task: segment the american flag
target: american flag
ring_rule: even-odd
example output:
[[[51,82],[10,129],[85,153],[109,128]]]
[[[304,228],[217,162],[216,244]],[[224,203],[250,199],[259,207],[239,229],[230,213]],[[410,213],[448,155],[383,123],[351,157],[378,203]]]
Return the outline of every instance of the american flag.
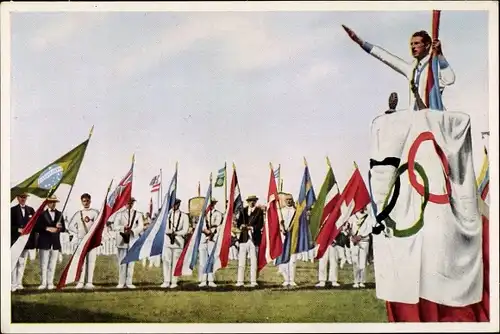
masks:
[[[155,192],[159,191],[161,183],[161,180],[160,175],[155,175],[157,176],[154,176],[150,183],[151,188],[151,192]]]

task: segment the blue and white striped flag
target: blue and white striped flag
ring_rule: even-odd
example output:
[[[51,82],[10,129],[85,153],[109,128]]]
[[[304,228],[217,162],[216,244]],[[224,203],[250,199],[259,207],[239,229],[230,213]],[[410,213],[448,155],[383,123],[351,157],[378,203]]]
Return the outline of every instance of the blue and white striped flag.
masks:
[[[166,225],[168,214],[173,206],[176,198],[177,178],[177,170],[176,170],[164,199],[164,203],[158,216],[141,237],[134,243],[121,263],[122,264],[133,262],[157,255],[163,254],[162,253],[165,235]]]

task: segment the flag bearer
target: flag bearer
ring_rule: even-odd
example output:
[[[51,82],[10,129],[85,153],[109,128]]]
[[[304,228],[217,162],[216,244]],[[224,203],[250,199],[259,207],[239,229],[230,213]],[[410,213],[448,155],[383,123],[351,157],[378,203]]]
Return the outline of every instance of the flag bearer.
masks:
[[[367,223],[368,214],[366,208],[365,208],[351,217],[348,222],[351,226],[351,252],[353,267],[354,282],[353,287],[356,288],[365,288],[365,270],[367,261],[367,257],[369,249],[369,235],[372,231],[371,223]]]
[[[91,205],[91,195],[87,193],[81,194],[81,203],[83,208],[75,213],[68,224],[68,230],[76,241],[77,245],[81,243],[85,236],[90,230],[92,226],[96,221],[99,215],[99,211],[90,207]],[[95,267],[97,252],[97,248],[90,250],[84,261],[81,274],[80,279],[75,288],[79,289],[83,288],[88,289],[92,289],[96,286],[93,285],[93,276]]]
[[[294,204],[292,195],[288,194],[286,198],[286,206],[281,209],[282,220],[280,225],[281,229],[281,237],[284,244],[286,234],[290,232],[291,223],[295,215],[296,210]],[[284,280],[282,286],[287,287],[287,286],[296,287],[295,278],[297,254],[290,254],[290,260],[286,263],[279,265],[279,271],[283,274]]]
[[[204,287],[208,284],[209,287],[214,287],[218,286],[214,282],[214,273],[205,274],[204,271],[208,258],[212,251],[215,245],[216,235],[222,223],[223,218],[223,214],[215,208],[217,202],[216,198],[212,198],[205,218],[205,225],[203,228],[203,233],[199,250],[199,271],[198,269],[200,283],[198,287]]]

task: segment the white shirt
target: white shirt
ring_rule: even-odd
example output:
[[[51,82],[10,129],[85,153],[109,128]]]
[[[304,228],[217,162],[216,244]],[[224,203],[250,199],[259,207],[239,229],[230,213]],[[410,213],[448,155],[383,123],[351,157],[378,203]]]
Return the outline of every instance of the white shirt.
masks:
[[[296,210],[293,206],[289,206],[291,207],[286,206],[281,209],[281,214],[282,212],[284,222],[284,226],[286,230],[289,230],[290,228],[291,223]]]
[[[79,238],[79,239],[83,239],[90,229],[95,222],[99,214],[98,210],[90,208],[84,208],[76,212],[71,219],[68,225],[68,231],[73,235]]]
[[[25,206],[20,206],[22,215],[23,219],[24,218],[26,213],[25,212]]]
[[[184,247],[184,237],[187,233],[189,229],[189,218],[187,214],[178,210],[174,211],[171,209],[168,215],[166,230],[165,234],[175,233],[175,239],[174,244],[171,244],[170,238],[166,235],[164,241],[166,248],[174,248],[176,249]]]
[[[205,227],[206,229],[208,224],[208,229],[212,231],[212,233],[219,233],[218,229],[221,225],[222,224],[223,216],[221,212],[215,209],[208,211],[206,218],[204,229]],[[202,242],[207,242],[208,240],[208,236],[204,234],[203,233],[203,237]]]
[[[132,246],[134,242],[138,239],[139,234],[144,230],[144,224],[143,217],[142,213],[138,211],[133,209],[129,211],[126,207],[124,210],[118,211],[110,221],[112,222],[112,230],[115,231],[116,242],[117,248],[128,248]],[[125,243],[121,234],[119,234],[124,232],[127,226],[131,226],[131,234],[129,244]]]

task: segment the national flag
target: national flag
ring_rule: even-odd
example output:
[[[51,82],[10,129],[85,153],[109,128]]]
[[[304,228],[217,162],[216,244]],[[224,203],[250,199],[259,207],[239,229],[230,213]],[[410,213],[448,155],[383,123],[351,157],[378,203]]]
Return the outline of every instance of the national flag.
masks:
[[[90,139],[90,135],[89,138],[79,145],[36,173],[12,188],[11,189],[11,202],[19,195],[23,193],[29,193],[42,198],[48,197],[49,192],[54,188],[54,192],[60,184],[73,185],[75,181],[86,150]]]
[[[208,258],[206,267],[204,271],[206,273],[214,273],[219,269],[224,268],[227,266],[229,259],[229,252],[231,244],[231,230],[235,216],[243,209],[243,203],[241,195],[235,166],[233,164],[233,172],[230,189],[230,194],[228,202],[228,206],[220,229],[220,232],[216,234],[215,246],[213,248],[211,253]]]
[[[442,99],[441,91],[439,85],[439,60],[437,55],[433,55],[431,60],[429,64],[427,80],[425,102],[429,109],[438,110],[444,110]],[[440,14],[440,10],[433,10],[432,31],[432,40],[438,39],[439,32]]]
[[[215,182],[214,187],[222,187],[224,184],[226,177],[226,166],[220,169],[219,169]]]
[[[328,248],[328,246],[332,244],[340,231],[340,229],[348,220],[352,216],[367,206],[370,202],[370,196],[357,166],[356,167],[350,179],[344,189],[337,202],[320,231],[317,239],[318,249],[316,259],[320,259]]]
[[[258,260],[257,267],[259,272],[264,268],[267,263],[271,262],[281,254],[283,246],[280,233],[279,201],[279,197],[274,173],[271,164],[271,170],[269,183],[267,212],[258,253]]]
[[[310,226],[311,234],[317,237],[320,229],[326,220],[328,216],[332,211],[340,196],[339,188],[334,175],[329,159],[327,157],[327,162],[328,168],[327,173],[325,179],[321,188],[314,206],[311,211]]]
[[[482,240],[483,274],[483,297],[481,303],[476,307],[480,307],[482,312],[475,312],[478,314],[484,314],[486,322],[490,320],[490,284],[489,277],[490,267],[489,244],[489,187],[489,160],[487,151],[485,147],[483,162],[480,174],[477,179],[478,193],[479,211],[482,217]]]
[[[314,244],[309,227],[309,223],[307,217],[307,211],[310,210],[316,199],[307,163],[305,161],[305,167],[295,214],[290,225],[290,230],[286,233],[282,253],[276,260],[276,265],[287,263],[289,262],[291,254],[294,254],[306,252],[314,248]]]
[[[151,190],[152,193],[155,192],[159,191],[161,186],[161,179],[160,175],[156,175],[150,182]]]
[[[25,248],[26,245],[39,217],[44,211],[44,209],[47,204],[47,199],[45,199],[35,213],[29,220],[25,227],[23,228],[19,237],[16,241],[11,247],[11,270],[12,272],[15,268],[20,256]],[[53,191],[47,195],[50,197],[54,191]]]
[[[141,260],[150,257],[162,254],[167,222],[169,213],[173,207],[176,199],[177,179],[178,172],[176,166],[176,170],[173,176],[167,192],[166,192],[161,210],[156,219],[134,243],[130,248],[125,257],[121,263],[124,264]]]
[[[205,223],[206,218],[207,208],[209,206],[212,196],[212,181],[210,177],[210,183],[208,187],[207,193],[205,197],[204,204],[197,224],[192,235],[188,239],[175,266],[174,275],[175,276],[191,275],[194,268],[196,264],[198,259],[199,247],[202,236],[203,227]]]
[[[111,187],[111,183],[107,190],[104,202],[95,223],[91,227],[89,231],[78,245],[61,275],[57,288],[60,289],[67,285],[80,279],[85,258],[92,249],[99,247],[102,241],[102,234],[107,222],[112,215],[124,207],[128,203],[131,198],[133,176],[133,172],[135,161],[134,155],[132,161],[132,165],[130,169],[110,195],[109,192]]]

